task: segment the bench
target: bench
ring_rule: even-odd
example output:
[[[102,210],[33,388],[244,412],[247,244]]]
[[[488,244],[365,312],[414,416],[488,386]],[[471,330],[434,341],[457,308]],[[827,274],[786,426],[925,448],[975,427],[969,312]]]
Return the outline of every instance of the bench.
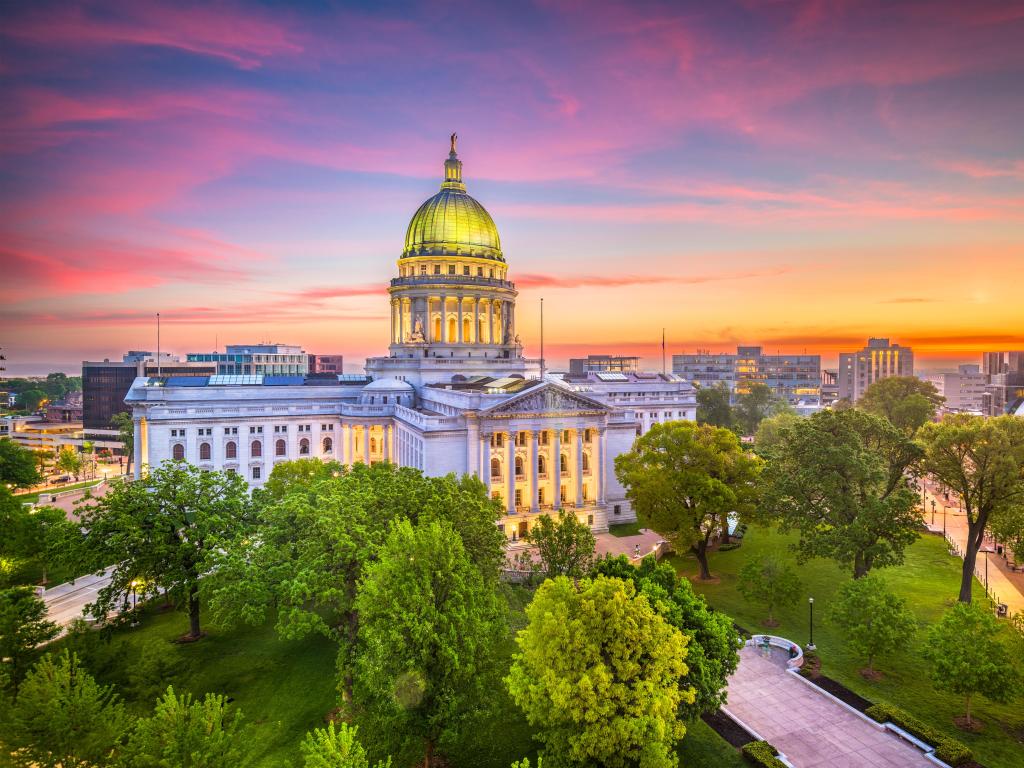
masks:
[[[750,640],[746,641],[745,645],[753,647],[759,647],[763,645],[766,638],[769,646],[780,648],[788,654],[794,646],[796,647],[797,655],[787,660],[787,668],[794,669],[801,667],[804,661],[803,650],[800,645],[792,642],[789,639],[777,636],[764,634],[752,635]]]

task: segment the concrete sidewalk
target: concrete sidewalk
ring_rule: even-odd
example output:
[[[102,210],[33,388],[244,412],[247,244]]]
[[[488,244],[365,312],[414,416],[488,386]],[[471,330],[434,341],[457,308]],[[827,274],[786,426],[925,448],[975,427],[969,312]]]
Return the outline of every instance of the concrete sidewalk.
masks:
[[[755,647],[744,647],[740,652],[741,662],[728,684],[727,709],[774,746],[797,768],[935,768],[919,750],[860,717],[786,671],[787,653],[775,648],[771,657],[765,659]]]
[[[44,592],[42,598],[47,608],[47,619],[62,626],[66,626],[78,618],[85,618],[84,611],[86,605],[95,601],[98,592],[111,581],[105,573],[99,576],[90,574],[77,579],[73,582],[60,585]]]

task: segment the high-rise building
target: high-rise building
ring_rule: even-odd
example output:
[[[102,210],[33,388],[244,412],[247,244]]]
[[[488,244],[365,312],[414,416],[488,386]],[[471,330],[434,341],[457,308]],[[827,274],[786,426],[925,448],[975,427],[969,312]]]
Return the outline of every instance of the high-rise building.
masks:
[[[838,384],[838,397],[852,402],[857,402],[871,384],[880,379],[897,376],[914,376],[913,353],[911,349],[897,344],[891,344],[889,338],[869,338],[867,346],[857,352],[841,353],[839,357]]]
[[[1006,372],[1006,352],[985,352],[982,356],[982,362],[981,369],[984,374],[988,376],[997,375]]]
[[[838,369],[822,369],[821,386],[821,404],[824,406],[830,406],[838,400]]]
[[[922,380],[932,383],[940,394],[946,399],[942,407],[944,412],[982,413],[987,411],[986,392],[989,376],[982,372],[978,364],[959,365],[956,372],[940,372],[921,376]]]
[[[324,373],[339,374],[343,373],[343,356],[339,354],[333,355],[326,355],[308,354],[308,372],[311,374]]]
[[[82,417],[87,439],[95,438],[100,440],[116,438],[118,432],[111,426],[111,418],[118,413],[129,412],[124,400],[136,376],[204,376],[216,373],[215,365],[209,364],[183,362],[176,356],[161,352],[159,362],[154,354],[146,351],[131,351],[124,355],[121,362],[106,360],[99,362],[84,361],[82,365]]]
[[[821,364],[819,355],[796,355],[788,354],[766,355],[759,346],[738,346],[736,354],[726,353],[716,354],[709,351],[700,351],[696,354],[677,354],[672,357],[672,372],[702,387],[724,384],[733,396],[746,392],[752,383],[762,383],[768,386],[777,397],[793,404],[819,404],[821,396]]]
[[[309,357],[299,346],[276,344],[257,344],[255,345],[227,345],[224,353],[189,353],[186,361],[200,363],[215,363],[217,375],[256,375],[287,376],[304,375],[309,372]]]
[[[569,376],[584,376],[590,372],[602,372],[625,373],[637,371],[639,367],[639,357],[602,354],[592,354],[584,358],[573,358],[569,360]]]

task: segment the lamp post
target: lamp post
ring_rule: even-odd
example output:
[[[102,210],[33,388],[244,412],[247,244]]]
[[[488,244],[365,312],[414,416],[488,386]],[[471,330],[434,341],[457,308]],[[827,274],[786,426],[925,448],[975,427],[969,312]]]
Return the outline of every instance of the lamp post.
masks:
[[[946,516],[948,508],[948,505],[944,505],[943,524],[943,533],[944,539],[946,536]]]
[[[989,548],[982,548],[978,551],[984,555],[985,565],[985,584],[986,594],[988,594],[989,590],[988,564],[989,562],[988,554],[994,551]]]
[[[817,649],[813,641],[813,614],[814,598],[810,596],[808,601],[809,605],[809,641],[806,647],[808,650],[813,651]]]
[[[932,514],[932,523],[934,526],[935,518],[936,506],[936,502],[934,498],[932,500],[931,498]]]

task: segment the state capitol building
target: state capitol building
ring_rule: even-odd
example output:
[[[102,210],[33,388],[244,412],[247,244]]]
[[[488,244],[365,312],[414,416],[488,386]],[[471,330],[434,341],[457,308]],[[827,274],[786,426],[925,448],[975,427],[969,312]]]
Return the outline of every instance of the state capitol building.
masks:
[[[254,488],[264,482],[277,462],[315,456],[344,463],[388,461],[422,470],[426,475],[471,474],[480,478],[506,510],[500,524],[510,541],[522,538],[538,515],[567,508],[596,531],[636,518],[614,473],[614,457],[630,449],[635,438],[657,422],[695,418],[695,391],[684,379],[672,374],[601,372],[572,376],[542,373],[541,360],[524,357],[515,322],[516,291],[492,216],[466,190],[453,136],[440,191],[422,204],[412,218],[390,287],[391,330],[389,354],[366,360],[365,375],[342,374],[285,376],[138,377],[125,398],[135,417],[135,475],[165,461],[183,459],[199,467],[242,473]]]

